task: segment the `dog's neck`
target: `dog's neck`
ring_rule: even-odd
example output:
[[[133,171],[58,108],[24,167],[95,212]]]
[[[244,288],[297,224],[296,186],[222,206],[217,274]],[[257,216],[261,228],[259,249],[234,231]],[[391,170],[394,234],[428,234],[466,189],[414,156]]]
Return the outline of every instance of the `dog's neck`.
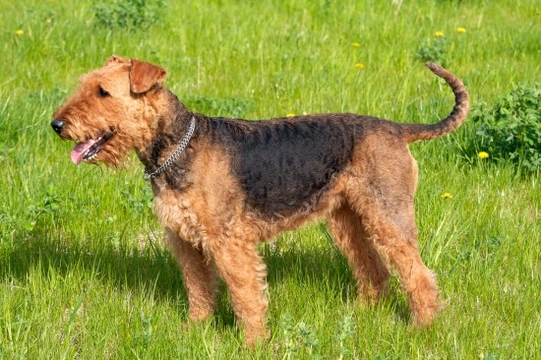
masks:
[[[186,156],[183,152],[187,146],[197,126],[195,117],[178,99],[174,94],[167,90],[163,91],[170,105],[167,111],[157,114],[155,120],[157,126],[153,137],[151,143],[146,146],[145,150],[139,151],[136,150],[138,157],[145,167],[145,176],[151,179],[158,178],[161,174],[167,178],[173,178],[167,175],[168,171],[177,172],[181,168],[186,168]]]

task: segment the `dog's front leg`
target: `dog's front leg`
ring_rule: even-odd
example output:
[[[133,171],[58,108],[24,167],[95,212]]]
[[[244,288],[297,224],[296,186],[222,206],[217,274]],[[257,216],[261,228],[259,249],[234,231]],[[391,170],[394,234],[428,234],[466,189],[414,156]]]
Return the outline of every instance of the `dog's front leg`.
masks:
[[[184,240],[171,230],[167,228],[167,237],[169,246],[181,269],[183,274],[183,283],[188,296],[189,306],[189,315],[190,319],[195,321],[204,320],[212,315],[215,305],[217,276],[213,265],[205,256],[202,249],[196,247],[191,243]]]
[[[244,241],[240,239],[230,239],[220,242],[212,251],[216,267],[227,286],[230,293],[233,308],[240,324],[245,331],[246,343],[252,347],[256,341],[264,340],[268,335],[265,329],[266,321],[267,298],[266,293],[266,267],[257,251],[254,243]]]

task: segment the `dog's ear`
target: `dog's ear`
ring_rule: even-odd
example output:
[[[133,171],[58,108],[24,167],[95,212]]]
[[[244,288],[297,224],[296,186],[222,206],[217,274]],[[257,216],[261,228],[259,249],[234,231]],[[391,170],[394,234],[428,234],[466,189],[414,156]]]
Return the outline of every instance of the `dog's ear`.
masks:
[[[152,64],[135,59],[131,59],[130,64],[130,88],[133,93],[143,93],[149,90],[156,84],[160,84],[164,82],[167,74],[166,70]]]
[[[113,64],[124,64],[128,63],[128,61],[120,56],[112,55],[112,56],[108,58],[104,65],[105,66],[107,66]]]

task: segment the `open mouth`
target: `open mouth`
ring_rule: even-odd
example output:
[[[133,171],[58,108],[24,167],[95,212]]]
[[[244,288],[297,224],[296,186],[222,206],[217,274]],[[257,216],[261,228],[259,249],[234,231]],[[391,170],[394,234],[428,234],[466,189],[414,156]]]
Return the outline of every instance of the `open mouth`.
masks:
[[[78,143],[73,149],[71,153],[71,159],[74,164],[79,165],[83,161],[89,161],[95,158],[104,145],[115,133],[111,131],[112,132],[105,133],[94,139]]]

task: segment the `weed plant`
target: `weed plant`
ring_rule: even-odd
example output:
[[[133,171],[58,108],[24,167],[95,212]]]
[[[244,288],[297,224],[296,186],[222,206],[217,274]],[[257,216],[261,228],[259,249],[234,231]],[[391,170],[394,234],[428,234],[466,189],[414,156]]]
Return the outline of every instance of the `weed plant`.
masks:
[[[510,161],[516,166],[519,173],[530,174],[538,174],[541,169],[541,85],[537,83],[532,86],[520,84],[508,94],[502,97],[491,107],[484,103],[479,103],[473,113],[472,120],[477,126],[478,141],[471,145],[480,152],[484,150],[488,157],[496,161]]]
[[[159,0],[116,0],[114,1],[101,2],[93,5],[94,20],[97,26],[102,26],[109,29],[121,28],[133,31],[146,29],[159,21],[162,15],[163,7],[163,1]]]

